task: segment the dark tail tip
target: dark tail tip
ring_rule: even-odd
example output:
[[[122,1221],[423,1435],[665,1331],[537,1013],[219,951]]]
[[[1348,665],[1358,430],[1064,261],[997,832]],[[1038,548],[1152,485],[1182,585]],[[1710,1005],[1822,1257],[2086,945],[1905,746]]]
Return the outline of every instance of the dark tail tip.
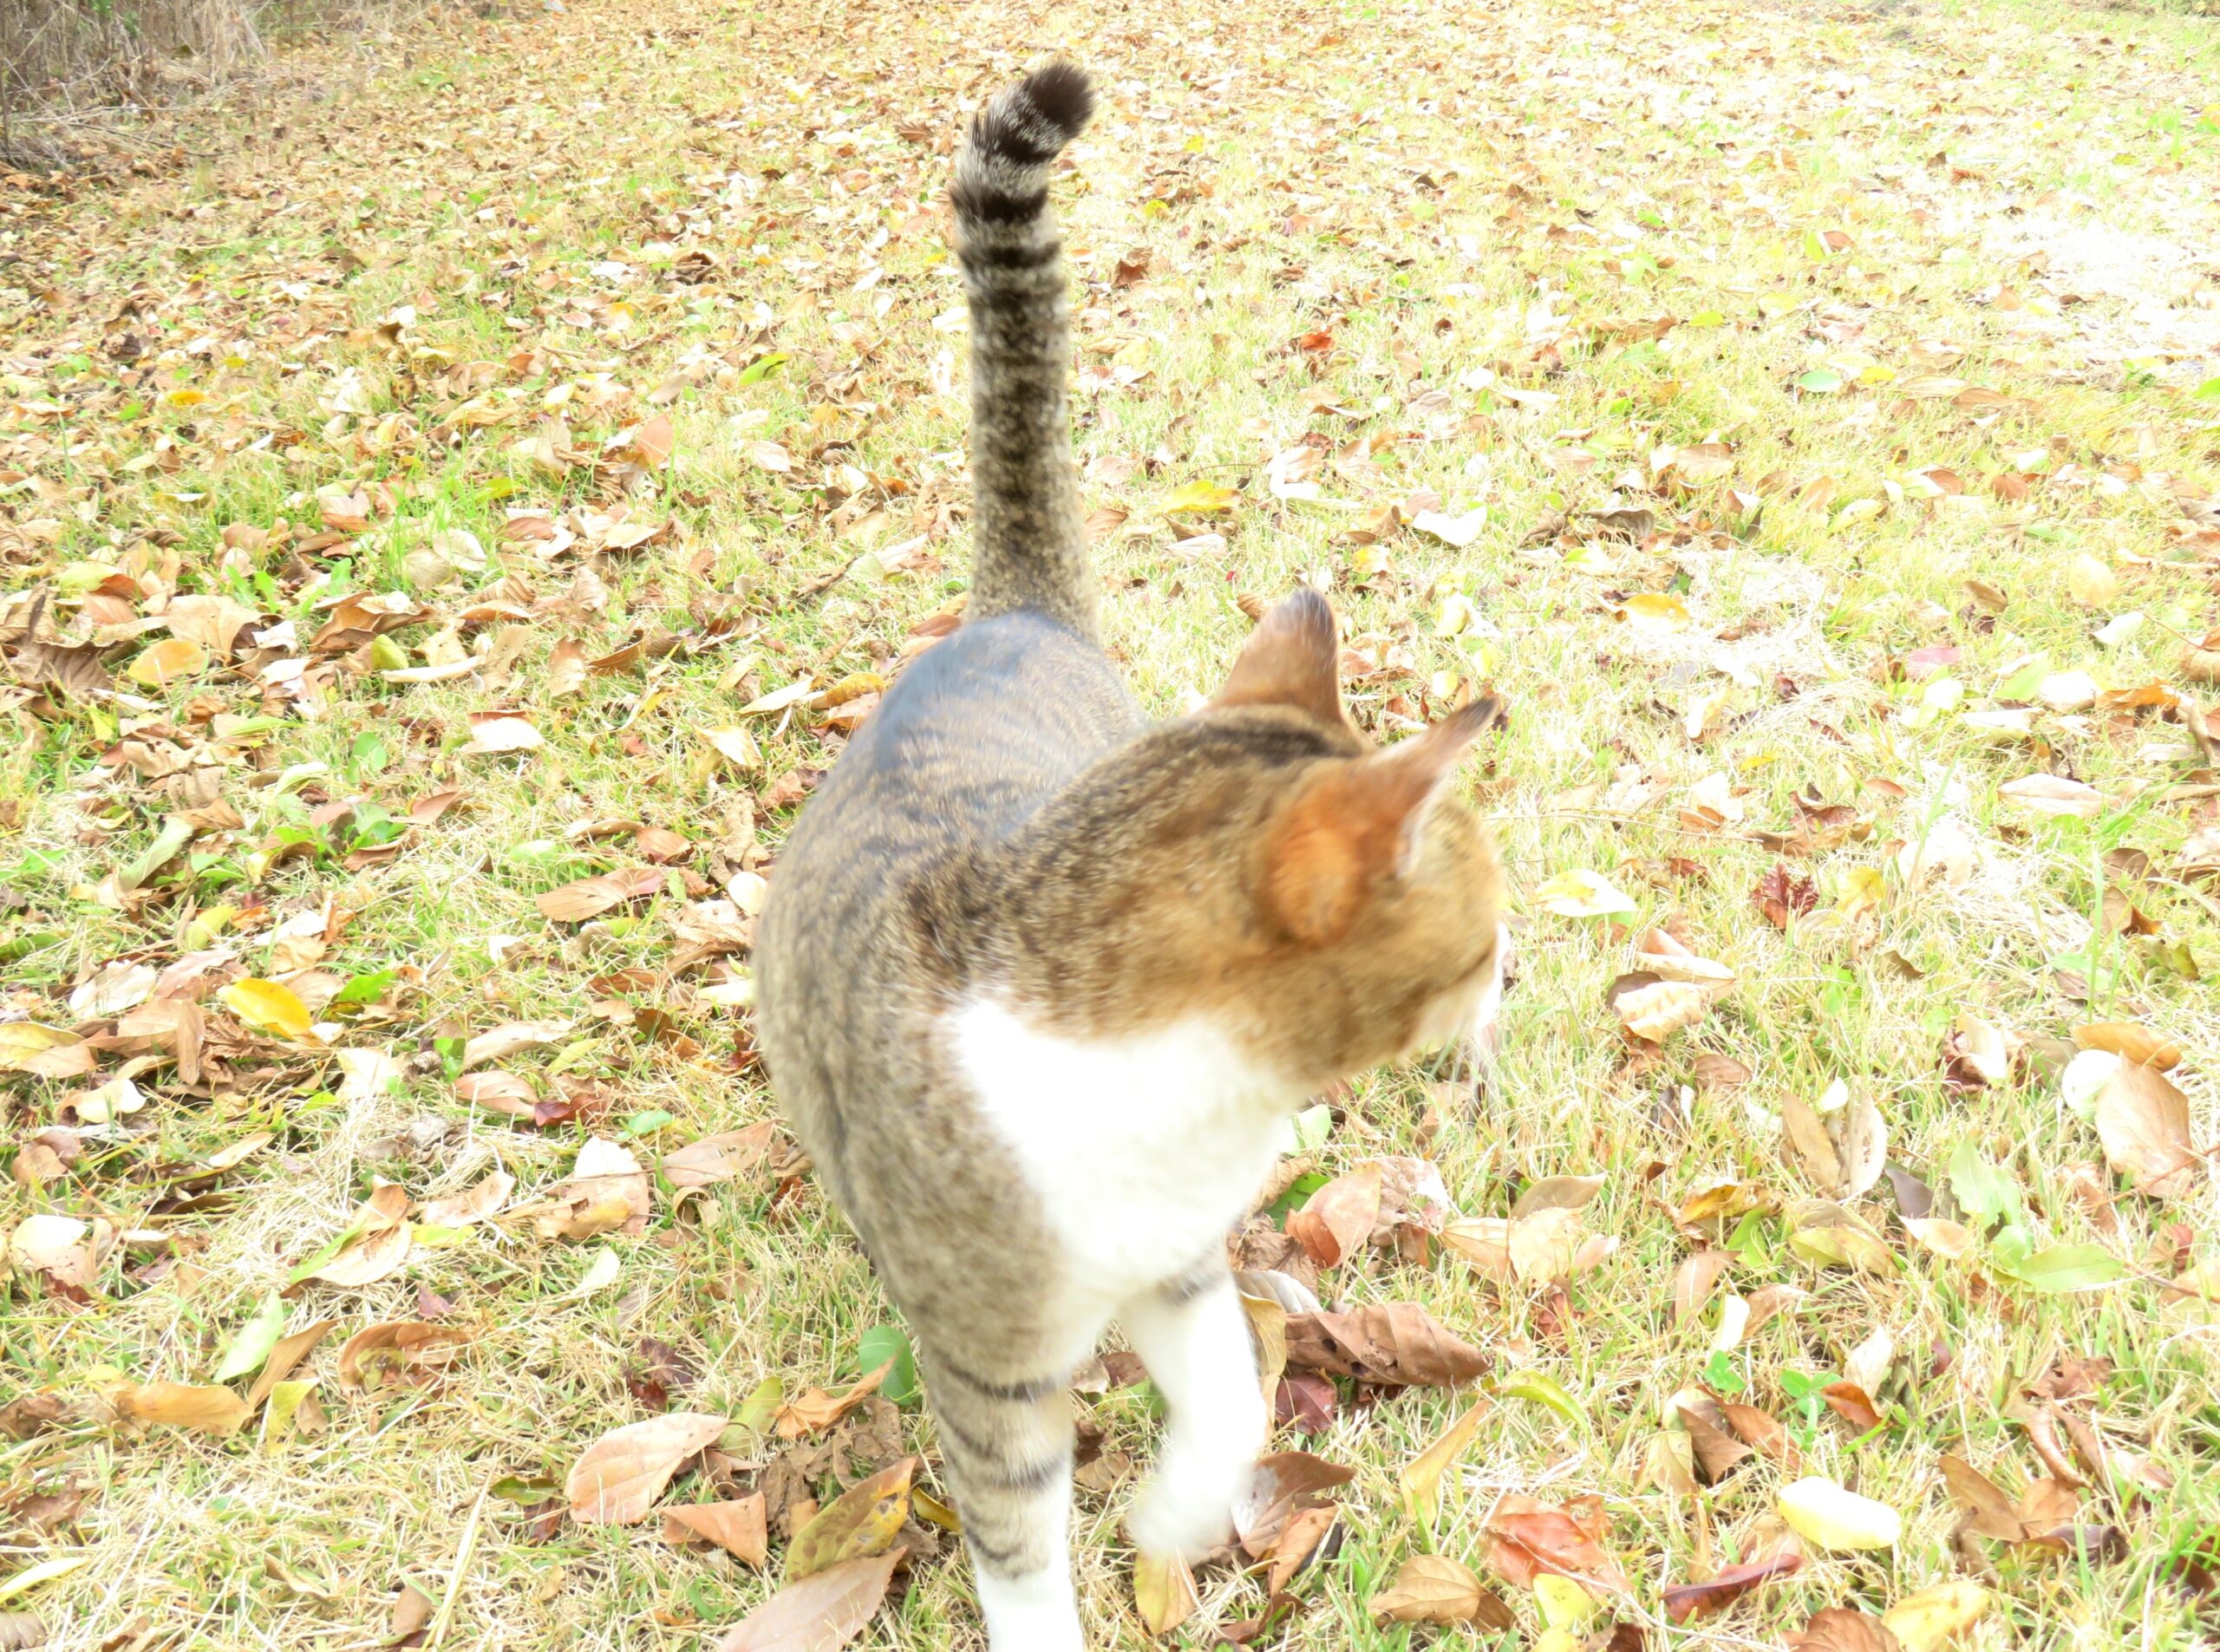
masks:
[[[1044,164],[1060,152],[1087,124],[1094,110],[1094,89],[1087,74],[1074,63],[1058,61],[1037,69],[994,98],[974,128],[971,143],[981,157],[1029,167]]]
[[[1090,121],[1094,107],[1094,92],[1090,76],[1078,64],[1058,60],[1029,73],[1016,88],[1041,119],[1056,128],[1065,143],[1076,137]]]

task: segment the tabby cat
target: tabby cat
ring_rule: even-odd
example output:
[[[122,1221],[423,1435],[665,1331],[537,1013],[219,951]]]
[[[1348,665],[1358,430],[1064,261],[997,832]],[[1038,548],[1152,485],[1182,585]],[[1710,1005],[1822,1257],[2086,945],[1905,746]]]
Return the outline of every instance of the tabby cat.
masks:
[[[1088,78],[1058,62],[1002,91],[975,121],[957,160],[952,195],[970,313],[976,566],[963,626],[904,669],[800,815],[774,872],[757,952],[761,1042],[775,1086],[821,1176],[912,1329],[994,1652],[1079,1652],[1085,1643],[1069,1573],[1070,1377],[1115,1320],[1170,1406],[1159,1470],[1130,1521],[1146,1552],[1192,1554],[1222,1541],[1269,1428],[1250,1332],[1229,1270],[1224,1237],[1271,1168],[1288,1114],[1337,1078],[1486,1024],[1503,979],[1498,870],[1487,837],[1448,791],[1456,765],[1495,710],[1485,700],[1389,748],[1375,748],[1351,725],[1339,698],[1335,620],[1321,596],[1301,589],[1266,613],[1211,703],[1175,722],[1145,722],[1103,653],[1068,431],[1066,272],[1048,197],[1051,165],[1092,113]]]

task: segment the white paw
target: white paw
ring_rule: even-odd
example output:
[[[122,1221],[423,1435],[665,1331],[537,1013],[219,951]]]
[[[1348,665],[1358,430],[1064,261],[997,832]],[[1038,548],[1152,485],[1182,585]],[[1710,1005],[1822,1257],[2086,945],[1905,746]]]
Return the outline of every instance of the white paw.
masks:
[[[1195,1558],[1227,1542],[1233,1533],[1233,1505],[1250,1484],[1254,1472],[1253,1459],[1206,1465],[1177,1459],[1168,1460],[1136,1502],[1129,1524],[1139,1551],[1153,1557]]]
[[[984,1572],[975,1572],[975,1584],[987,1628],[989,1652],[1087,1652],[1085,1637],[1074,1601],[1068,1568],[1061,1565],[1049,1571],[1016,1579],[998,1579]]]

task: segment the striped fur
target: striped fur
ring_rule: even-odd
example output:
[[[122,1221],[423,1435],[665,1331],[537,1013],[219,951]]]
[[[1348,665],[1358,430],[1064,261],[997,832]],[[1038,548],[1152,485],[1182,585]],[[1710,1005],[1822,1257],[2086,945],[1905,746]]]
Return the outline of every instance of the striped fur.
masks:
[[[1077,67],[1058,62],[1037,70],[998,95],[976,119],[958,154],[951,194],[970,317],[971,459],[975,493],[975,568],[969,614],[974,620],[1018,610],[1035,610],[1088,638],[1094,637],[1096,598],[1070,449],[1067,389],[1070,349],[1062,245],[1048,203],[1049,167],[1093,112],[1091,83]]]

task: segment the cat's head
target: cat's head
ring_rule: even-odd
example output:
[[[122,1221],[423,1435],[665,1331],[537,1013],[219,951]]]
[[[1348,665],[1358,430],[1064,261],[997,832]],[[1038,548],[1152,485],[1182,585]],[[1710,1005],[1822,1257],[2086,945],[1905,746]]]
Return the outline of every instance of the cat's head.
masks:
[[[1352,724],[1342,703],[1335,618],[1323,597],[1304,588],[1269,611],[1217,695],[1195,715],[1159,726],[1128,754],[1122,780],[1096,799],[1105,862],[1096,911],[1115,906],[1117,998],[1155,1022],[1192,1010],[1229,1025],[1286,1071],[1309,1079],[1349,1072],[1455,1038],[1485,1038],[1505,962],[1501,876],[1491,837],[1453,788],[1459,761],[1499,713],[1492,696],[1466,705],[1418,735],[1376,747]]]

